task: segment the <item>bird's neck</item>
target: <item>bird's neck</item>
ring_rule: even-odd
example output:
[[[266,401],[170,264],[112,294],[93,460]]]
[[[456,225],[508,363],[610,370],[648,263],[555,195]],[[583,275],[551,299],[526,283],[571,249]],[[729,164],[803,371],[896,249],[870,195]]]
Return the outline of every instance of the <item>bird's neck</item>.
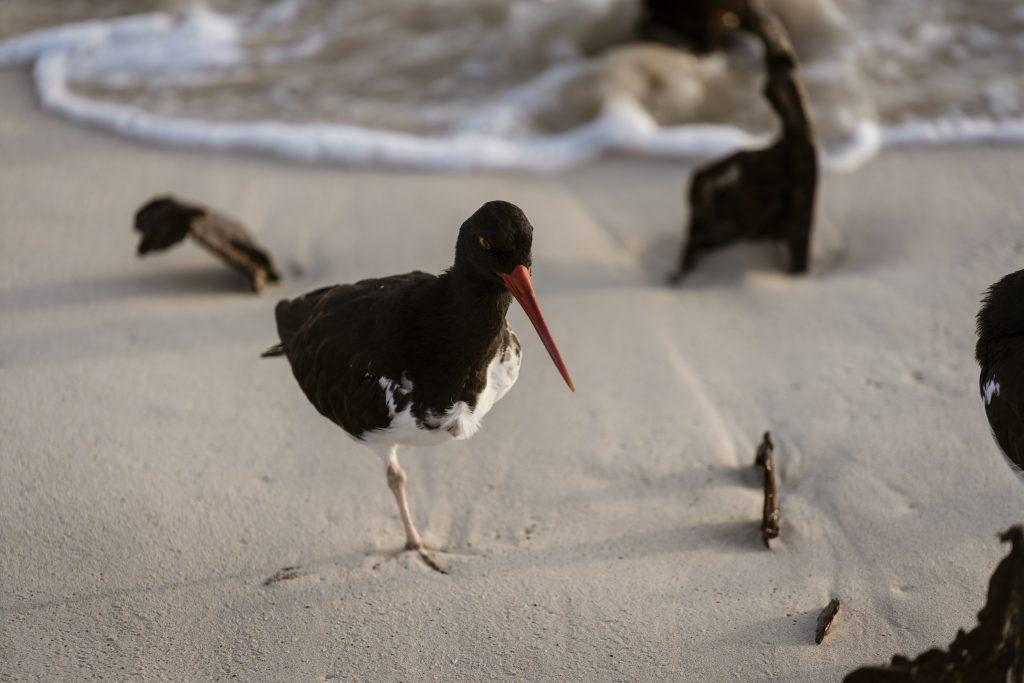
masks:
[[[482,354],[492,349],[505,327],[505,317],[512,298],[505,288],[498,284],[467,276],[454,269],[446,273],[447,297],[449,309],[447,322],[453,334],[453,342],[464,348],[467,354],[472,355]]]

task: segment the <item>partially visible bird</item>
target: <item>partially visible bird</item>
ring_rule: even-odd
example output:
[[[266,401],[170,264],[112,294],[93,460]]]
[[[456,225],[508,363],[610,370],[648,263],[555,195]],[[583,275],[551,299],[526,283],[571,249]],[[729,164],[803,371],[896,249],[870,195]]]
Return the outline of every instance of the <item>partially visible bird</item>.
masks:
[[[517,380],[521,362],[521,345],[506,323],[506,313],[513,297],[520,303],[570,390],[574,385],[543,317],[532,286],[530,272],[533,228],[523,212],[510,202],[494,201],[486,203],[462,224],[456,242],[454,265],[439,276],[417,272],[321,288],[294,299],[279,301],[275,313],[280,342],[262,355],[286,356],[302,390],[320,413],[337,424],[356,440],[374,449],[386,463],[387,482],[397,502],[406,535],[406,550],[415,550],[432,569],[444,571],[429,553],[412,520],[405,492],[406,476],[397,459],[398,445],[428,446],[471,437],[480,428],[483,417]]]
[[[981,367],[980,380],[980,393],[994,438],[1018,476],[1024,474],[1024,269],[1006,276],[989,288],[977,317],[978,340],[976,347],[976,359]]]

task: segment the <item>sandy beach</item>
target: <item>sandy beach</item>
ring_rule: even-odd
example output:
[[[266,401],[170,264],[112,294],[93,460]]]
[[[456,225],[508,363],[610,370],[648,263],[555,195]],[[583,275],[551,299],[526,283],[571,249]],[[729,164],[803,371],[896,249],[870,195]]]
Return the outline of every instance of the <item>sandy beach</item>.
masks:
[[[39,109],[25,70],[0,71],[0,647],[0,680],[128,679],[371,680],[494,679],[836,681],[858,666],[943,645],[974,623],[992,570],[1005,551],[994,535],[1022,518],[1024,490],[995,450],[978,396],[974,320],[982,290],[1024,263],[1021,192],[1024,158],[1018,148],[965,146],[887,153],[854,173],[824,178],[822,258],[807,278],[789,278],[769,245],[745,245],[710,255],[680,288],[664,286],[681,240],[687,163],[608,159],[557,175],[455,174],[360,170],[157,148],[74,125]],[[525,346],[520,380],[472,440],[402,454],[414,515],[451,575],[437,575],[407,552],[380,461],[313,411],[284,363],[258,357],[275,340],[274,301],[327,284],[416,269],[438,272],[450,264],[457,226],[486,200],[501,198],[520,205],[536,227],[534,281],[578,389],[569,395],[519,309],[510,318]],[[244,221],[279,260],[286,280],[261,298],[195,245],[137,260],[131,216],[145,200],[164,191],[216,207]],[[766,551],[758,536],[762,491],[751,461],[764,429],[776,435],[783,519],[781,540]],[[812,642],[816,614],[837,595],[843,611],[824,645]],[[282,567],[298,567],[297,577],[264,585]]]

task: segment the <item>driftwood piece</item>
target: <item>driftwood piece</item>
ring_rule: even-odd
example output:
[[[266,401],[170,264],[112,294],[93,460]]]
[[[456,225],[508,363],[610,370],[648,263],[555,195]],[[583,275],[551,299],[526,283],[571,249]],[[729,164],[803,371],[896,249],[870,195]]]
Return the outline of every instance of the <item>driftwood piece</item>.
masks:
[[[816,624],[815,643],[820,645],[831,630],[835,618],[839,611],[841,601],[837,598],[833,598],[819,615]]]
[[[960,630],[947,650],[931,649],[912,660],[897,654],[889,666],[859,668],[844,678],[844,683],[909,683],[913,682],[962,683],[1021,683],[1024,679],[1024,526],[1017,525],[1002,533],[999,539],[1012,544],[1010,554],[999,563],[990,579],[986,603],[978,614],[978,625],[967,634]]]
[[[790,258],[788,272],[795,274],[807,272],[810,264],[810,247],[818,173],[818,166],[815,136],[795,55],[786,31],[778,19],[763,9],[759,0],[751,0],[740,16],[741,27],[759,37],[763,44],[767,77],[764,94],[780,121],[781,129],[778,139],[768,148],[754,151],[741,151],[697,169],[691,180],[689,198],[691,212],[686,241],[680,255],[678,268],[672,279],[677,281],[694,268],[701,254],[739,240],[774,240],[787,245]]]
[[[765,431],[763,439],[756,452],[754,466],[763,468],[764,480],[764,502],[761,528],[762,538],[766,547],[770,548],[770,540],[778,537],[781,517],[777,484],[774,461],[774,445],[769,431]]]
[[[203,207],[184,204],[169,196],[156,197],[139,209],[135,216],[134,227],[142,235],[137,249],[140,256],[150,252],[164,250],[183,240],[187,234],[206,249],[217,256],[225,263],[248,279],[253,290],[258,293],[268,284],[279,282],[280,278],[269,253],[257,243],[245,228],[235,220]]]

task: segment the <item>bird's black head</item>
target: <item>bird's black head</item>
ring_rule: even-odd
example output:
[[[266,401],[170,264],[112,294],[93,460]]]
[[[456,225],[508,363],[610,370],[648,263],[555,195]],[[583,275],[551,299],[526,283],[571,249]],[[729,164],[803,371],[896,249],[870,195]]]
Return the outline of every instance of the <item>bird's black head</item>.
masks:
[[[485,204],[463,223],[457,240],[455,262],[449,273],[455,283],[466,291],[474,292],[476,301],[487,301],[492,295],[501,296],[506,292],[516,299],[534,326],[552,360],[570,389],[574,391],[574,385],[542,314],[533,286],[530,272],[533,230],[532,226],[520,208],[506,201],[492,201]],[[504,317],[506,306],[500,311]]]
[[[485,204],[466,220],[461,227],[457,241],[454,269],[461,274],[485,281],[503,289],[504,285],[500,274],[511,274],[517,266],[531,267],[531,257],[533,228],[523,211],[513,204],[503,201],[492,201]]]
[[[982,306],[977,317],[978,340],[976,350],[976,359],[984,366],[988,361],[988,350],[992,343],[1005,337],[1024,335],[1024,269],[1006,276],[990,287],[983,299]]]

